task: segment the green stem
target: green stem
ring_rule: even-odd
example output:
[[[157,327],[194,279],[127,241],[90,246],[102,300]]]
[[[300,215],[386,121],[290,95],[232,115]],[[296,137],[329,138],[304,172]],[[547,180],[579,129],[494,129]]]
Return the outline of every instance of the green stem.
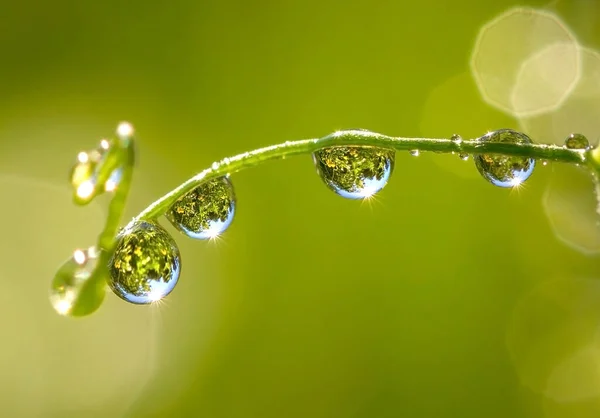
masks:
[[[88,280],[84,283],[79,291],[78,298],[74,303],[71,312],[72,316],[83,316],[89,314],[99,307],[104,298],[106,286],[106,280],[108,276],[107,267],[114,251],[115,239],[125,206],[131,183],[134,165],[134,145],[131,137],[121,137],[113,155],[115,161],[109,161],[106,170],[111,171],[117,166],[113,162],[119,162],[122,170],[121,178],[109,205],[107,220],[102,231],[98,237],[97,246],[100,251],[97,266]],[[101,184],[106,180],[107,176],[101,176],[103,181]]]
[[[109,205],[108,212],[108,216],[104,227],[98,238],[98,245],[100,249],[110,252],[114,244],[114,238],[118,230],[121,221],[121,217],[125,207],[127,197],[129,193],[132,177],[134,165],[134,154],[133,141],[128,141],[122,151],[123,159],[122,174],[121,179],[113,197]]]
[[[211,166],[183,183],[154,202],[133,219],[132,223],[141,220],[151,220],[163,215],[178,199],[205,181],[243,170],[269,160],[279,159],[291,156],[311,153],[319,149],[332,146],[369,146],[399,150],[410,150],[429,151],[439,153],[497,154],[528,157],[543,160],[575,164],[587,164],[596,171],[600,173],[600,158],[595,162],[591,162],[585,151],[569,149],[560,146],[543,144],[489,143],[480,139],[464,140],[392,137],[372,132],[360,130],[348,130],[334,133],[319,139],[311,139],[287,142],[247,152],[216,162]]]

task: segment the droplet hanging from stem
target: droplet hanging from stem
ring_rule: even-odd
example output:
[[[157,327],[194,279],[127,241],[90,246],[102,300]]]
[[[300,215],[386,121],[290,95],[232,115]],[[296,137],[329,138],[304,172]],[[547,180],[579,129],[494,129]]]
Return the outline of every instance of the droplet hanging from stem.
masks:
[[[395,151],[387,149],[372,147],[347,146],[343,147],[330,147],[318,150],[313,153],[313,161],[322,180],[328,187],[340,196],[351,199],[363,199],[371,196],[380,191],[387,183],[393,171],[395,155]]]
[[[181,263],[179,250],[175,242],[166,230],[156,223],[144,221],[139,221],[122,229],[117,238],[117,244],[109,264],[110,277],[108,283],[113,292],[122,299],[135,304],[147,304],[161,300],[173,290],[178,281],[181,268]]]
[[[478,154],[474,156],[475,165],[482,176],[491,183],[497,186],[507,188],[518,186],[528,179],[531,175],[535,166],[535,162],[534,158],[507,155],[493,154]],[[529,144],[533,143],[530,138],[524,134],[510,129],[503,129],[491,132],[480,138],[480,141],[495,143]]]
[[[235,212],[236,202],[233,186],[227,175],[216,179],[209,180],[201,184],[175,202],[168,210],[166,216],[173,225],[184,234],[195,239],[206,239],[213,238],[221,234],[229,227],[233,220]]]

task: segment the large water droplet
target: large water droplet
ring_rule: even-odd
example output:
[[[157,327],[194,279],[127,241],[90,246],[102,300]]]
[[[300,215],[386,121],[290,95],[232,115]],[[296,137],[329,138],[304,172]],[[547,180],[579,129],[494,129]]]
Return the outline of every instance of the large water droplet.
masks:
[[[204,182],[177,201],[167,212],[166,216],[175,227],[189,237],[196,239],[206,239],[213,238],[224,232],[230,225],[234,217],[236,201],[232,183],[227,176]]]
[[[331,147],[318,150],[313,153],[313,160],[320,176],[328,187],[342,197],[353,199],[362,199],[373,195],[382,189],[390,178],[394,165],[395,152],[392,150],[369,147],[349,146],[347,147]]]
[[[498,155],[494,154],[479,154],[474,156],[474,160],[477,168],[482,176],[496,186],[509,188],[519,185],[529,178],[532,173],[535,166],[535,160],[527,157]],[[510,129],[503,129],[491,132],[480,138],[480,141],[500,143],[528,144],[532,143],[531,139],[524,134]]]
[[[584,150],[589,149],[590,145],[588,139],[584,135],[576,133],[572,133],[565,141],[565,147],[569,149],[579,149]]]
[[[105,292],[103,291],[104,281],[99,281],[99,286],[88,289],[84,293],[84,287],[95,271],[100,253],[93,247],[86,250],[79,249],[74,252],[73,256],[62,265],[57,272],[52,282],[49,296],[51,305],[61,315],[82,316],[93,312],[99,307],[103,300]]]
[[[159,224],[143,221],[139,221],[122,230],[117,237],[118,241],[113,255],[109,263],[109,285],[115,294],[126,301],[136,304],[148,304],[162,299],[172,291],[178,280],[181,268],[179,250],[173,238]]]
[[[410,150],[409,152],[411,156],[416,157],[420,155],[420,151],[417,149],[413,149],[415,150]]]

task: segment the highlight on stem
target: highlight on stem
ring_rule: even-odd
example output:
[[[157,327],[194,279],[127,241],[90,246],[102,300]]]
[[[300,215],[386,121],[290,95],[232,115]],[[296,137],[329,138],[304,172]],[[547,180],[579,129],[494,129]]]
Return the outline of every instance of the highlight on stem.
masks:
[[[364,130],[339,131],[319,139],[291,141],[244,153],[214,163],[151,204],[127,225],[118,230],[131,183],[134,164],[134,131],[131,124],[123,122],[118,127],[114,138],[101,140],[96,148],[78,153],[70,177],[74,203],[84,206],[103,193],[111,196],[106,224],[94,244],[75,250],[57,271],[50,288],[50,303],[58,314],[69,316],[86,316],[99,308],[108,289],[125,301],[133,304],[144,305],[160,301],[174,290],[182,272],[181,256],[175,239],[157,222],[163,216],[183,235],[196,240],[209,240],[225,232],[232,223],[236,209],[236,198],[230,175],[266,161],[294,155],[311,155],[317,173],[328,188],[341,197],[356,200],[367,199],[384,188],[392,176],[397,151],[406,151],[414,157],[423,152],[451,153],[464,160],[471,154],[476,168],[486,181],[500,188],[517,188],[532,175],[537,160],[567,163],[588,167],[596,179],[600,171],[600,156],[580,133],[569,136],[563,146],[536,144],[525,134],[509,129],[490,132],[477,139],[463,140],[458,134],[446,139],[392,137]]]

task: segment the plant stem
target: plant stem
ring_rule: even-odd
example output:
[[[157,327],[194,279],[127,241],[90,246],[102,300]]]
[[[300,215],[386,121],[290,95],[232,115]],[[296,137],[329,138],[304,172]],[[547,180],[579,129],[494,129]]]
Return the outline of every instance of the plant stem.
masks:
[[[114,161],[119,162],[122,170],[121,179],[109,204],[108,215],[103,229],[98,237],[97,246],[100,252],[96,267],[88,280],[84,282],[72,307],[71,315],[76,316],[88,315],[98,308],[104,298],[108,273],[107,269],[114,250],[115,239],[125,206],[131,183],[134,165],[134,145],[131,137],[121,137],[114,155]],[[108,168],[115,169],[115,165]]]
[[[115,237],[121,221],[121,217],[124,210],[131,183],[134,165],[134,141],[129,140],[125,142],[123,147],[119,150],[122,154],[122,172],[121,179],[113,197],[110,202],[108,210],[108,216],[104,227],[98,238],[98,247],[108,254],[110,254],[115,242]]]
[[[358,130],[347,130],[333,133],[322,138],[292,141],[247,152],[214,163],[211,167],[204,170],[186,181],[154,202],[133,219],[132,223],[141,220],[152,220],[164,214],[173,203],[203,182],[248,168],[269,160],[279,159],[291,156],[311,153],[319,149],[332,146],[370,146],[398,150],[410,150],[429,151],[439,153],[496,154],[519,156],[564,163],[579,164],[588,164],[595,172],[600,172],[600,162],[587,158],[586,151],[569,149],[560,146],[543,144],[490,143],[480,139],[464,140],[392,137],[368,131]]]

